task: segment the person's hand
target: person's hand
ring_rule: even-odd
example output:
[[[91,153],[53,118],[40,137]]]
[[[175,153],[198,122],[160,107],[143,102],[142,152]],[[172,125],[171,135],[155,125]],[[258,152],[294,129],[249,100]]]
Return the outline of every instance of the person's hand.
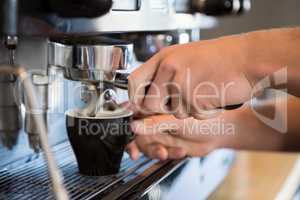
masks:
[[[244,68],[246,58],[244,41],[242,36],[235,36],[215,40],[198,42],[181,45],[177,45],[165,48],[136,70],[129,76],[129,91],[131,102],[142,111],[146,111],[150,115],[154,113],[172,113],[178,118],[186,118],[191,115],[196,118],[206,118],[204,111],[212,110],[223,107],[226,105],[233,105],[243,103],[250,99],[252,86],[251,80],[248,79],[246,71]]]
[[[218,39],[196,42],[183,45],[177,45],[166,48],[162,50],[129,76],[129,91],[131,102],[137,106],[141,110],[146,111],[150,114],[157,113],[171,113],[180,118],[185,118],[191,115],[196,118],[203,118],[214,116],[215,112],[205,112],[203,111],[218,109],[228,105],[232,105],[244,103],[251,98],[253,88],[262,90],[265,87],[276,89],[286,87],[289,93],[296,96],[300,96],[299,78],[300,72],[299,52],[300,32],[300,28],[287,28],[253,32],[245,34],[226,37]],[[150,89],[147,88],[151,82]]]
[[[138,159],[140,151],[147,155],[149,157],[154,159],[156,158],[161,160],[172,159],[177,159],[182,158],[188,155],[191,156],[201,156],[205,155],[219,146],[208,136],[203,135],[200,142],[200,131],[198,135],[196,132],[199,127],[195,127],[200,125],[200,121],[191,118],[183,120],[176,119],[173,115],[157,115],[153,116],[133,122],[131,127],[133,131],[136,135],[136,139],[132,143],[127,146],[127,150],[133,160]]]
[[[282,150],[293,151],[299,149],[298,141],[300,137],[298,133],[300,126],[297,120],[297,116],[300,112],[300,100],[290,96],[287,100],[283,98],[274,100],[272,95],[269,100],[259,100],[251,109],[249,102],[238,110],[226,111],[214,119],[198,120],[192,118],[184,119],[178,119],[171,115],[157,115],[134,121],[131,128],[136,135],[135,141],[128,145],[127,150],[133,160],[138,158],[141,151],[149,157],[162,160],[169,159],[179,159],[188,156],[203,156],[215,149],[222,148],[227,148],[247,150]],[[277,120],[273,122],[278,126],[284,126],[288,119],[288,123],[287,132],[282,133],[272,128],[272,124],[266,124],[257,117],[258,112],[262,116],[264,116],[272,121],[272,117],[274,117],[274,111],[277,116],[283,116],[287,113],[287,118],[283,118],[279,121]],[[252,110],[256,110],[256,115]],[[287,110],[284,109],[287,104]]]

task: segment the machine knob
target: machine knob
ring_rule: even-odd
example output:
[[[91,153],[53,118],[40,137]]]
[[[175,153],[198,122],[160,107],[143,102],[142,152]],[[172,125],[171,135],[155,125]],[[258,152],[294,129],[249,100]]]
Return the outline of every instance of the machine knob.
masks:
[[[195,12],[199,12],[207,15],[216,16],[221,16],[233,14],[241,14],[250,10],[251,6],[251,1],[249,0],[192,0],[191,5],[192,3],[192,11]]]

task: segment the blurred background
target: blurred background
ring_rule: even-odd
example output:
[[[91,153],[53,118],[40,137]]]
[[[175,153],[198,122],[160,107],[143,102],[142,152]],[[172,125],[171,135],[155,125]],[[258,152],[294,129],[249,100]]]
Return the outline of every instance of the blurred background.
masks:
[[[262,29],[266,29],[282,27],[291,27],[300,25],[300,0],[252,0],[252,8],[250,12],[245,15],[238,17],[224,17],[220,19],[218,26],[215,28],[207,30],[202,30],[201,35],[201,39],[208,39],[215,38],[220,36],[252,31]]]

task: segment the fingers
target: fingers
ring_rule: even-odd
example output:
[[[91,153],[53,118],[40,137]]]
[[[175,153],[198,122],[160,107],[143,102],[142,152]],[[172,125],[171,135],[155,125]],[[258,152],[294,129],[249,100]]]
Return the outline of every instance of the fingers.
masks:
[[[166,148],[162,145],[151,140],[148,139],[150,138],[139,136],[137,136],[134,142],[137,148],[138,149],[144,153],[144,154],[150,158],[155,159],[166,160],[168,157],[168,152]]]
[[[149,157],[153,159],[158,159],[162,161],[167,160],[169,156],[168,151],[165,147],[159,144],[150,144],[146,146],[145,145],[145,149],[144,153]]]
[[[156,159],[164,160],[169,159],[178,159],[183,158],[186,156],[190,156],[197,157],[206,155],[214,149],[214,146],[207,143],[203,143],[203,144],[185,140],[168,135],[157,135],[153,136],[139,136],[136,138],[136,142],[141,151],[151,158]],[[156,145],[160,145],[159,147]]]
[[[196,112],[196,109],[192,108],[191,111],[191,116],[196,119],[199,120],[206,120],[215,118],[221,115],[224,111],[223,109],[204,110],[199,111],[199,110],[198,108]]]
[[[134,133],[138,135],[154,135],[160,133],[162,134],[168,132],[166,133],[171,132],[175,133],[178,132],[182,132],[183,125],[184,121],[176,119],[174,116],[170,115],[156,115],[158,116],[153,116],[146,118],[138,120],[133,121],[131,124],[131,128]]]
[[[128,78],[129,82],[129,94],[131,102],[135,105],[138,105],[138,110],[139,110],[148,115],[156,114],[169,113],[172,106],[168,105],[170,98],[172,93],[176,93],[171,90],[172,87],[179,88],[181,87],[173,81],[173,79],[176,73],[178,64],[171,60],[166,58],[168,51],[164,51],[156,55],[143,65],[132,73]],[[185,118],[188,116],[184,108],[180,106],[180,113],[181,118]],[[179,92],[174,95],[181,95]],[[165,58],[162,62],[161,57]]]
[[[158,68],[160,61],[160,55],[158,54],[154,56],[153,56],[150,60],[141,66],[133,72],[132,72],[128,78],[129,90],[129,94],[130,100],[132,104],[140,106],[143,101],[145,96],[146,88],[152,81]]]
[[[167,148],[163,146],[160,144],[150,144],[145,147],[145,155],[153,159],[158,159],[162,161],[169,159],[181,159],[185,157],[186,157],[187,153],[184,149],[180,148],[176,148],[172,147]]]
[[[170,88],[171,107],[171,111],[174,116],[179,119],[185,119],[189,117],[188,105],[185,102],[183,98],[180,86],[173,84],[172,86],[171,84],[169,90]],[[177,78],[175,76],[175,82],[179,82],[178,80],[176,81]]]
[[[156,133],[162,131],[167,129],[172,125],[176,124],[178,120],[171,115],[161,115],[159,116],[153,116],[149,118],[143,120],[139,120],[132,123],[132,129],[134,133],[140,135],[136,137],[136,142],[139,146],[138,148],[149,157],[153,159],[165,160],[168,159],[178,159],[182,158],[186,156],[186,151],[180,148],[166,147],[165,147],[161,144],[159,144],[160,139],[154,140],[153,138],[145,136],[144,137],[141,135],[145,134],[151,135],[152,133],[155,138]],[[165,129],[163,127],[160,131],[160,124],[163,124],[161,123],[166,123]],[[146,124],[147,124],[152,127],[150,128],[146,128]],[[169,143],[173,143],[170,140]]]
[[[168,61],[168,59],[165,59],[159,66],[154,78],[147,93],[143,102],[143,104],[144,108],[157,114],[158,113],[169,113],[169,109],[167,105],[170,93],[169,90],[169,84],[172,83],[172,80],[176,70],[173,63]]]
[[[167,149],[168,151],[168,159],[181,159],[187,156],[187,154],[186,150],[185,150],[182,148],[175,148],[172,147]]]
[[[209,126],[210,121],[200,121],[190,118],[183,120],[177,120],[174,116],[170,115],[157,115],[159,116],[154,116],[141,120],[134,121],[131,126],[133,131],[136,135],[136,143],[139,149],[147,155],[152,158],[156,158],[161,160],[170,159],[177,159],[182,158],[188,155],[191,156],[203,156],[205,155],[214,149],[217,148],[217,144],[211,140],[210,136],[194,135],[195,131],[201,131],[198,128],[199,123],[205,123]],[[190,127],[185,129],[184,126]]]
[[[131,143],[127,145],[126,150],[127,152],[130,156],[132,160],[137,160],[139,157],[140,151],[138,147],[135,142],[134,140],[132,143],[131,141]]]
[[[141,110],[139,110],[136,106],[129,102],[125,102],[121,104],[121,107],[128,110],[132,111],[134,114],[134,118],[137,119],[143,118],[146,117],[146,113],[142,113]]]
[[[181,159],[185,157],[186,157],[187,153],[184,149],[180,148],[175,148],[171,147],[167,148],[160,144],[151,144],[146,146],[145,145],[145,150],[144,152],[147,157],[154,159],[158,159],[162,161],[169,159]]]

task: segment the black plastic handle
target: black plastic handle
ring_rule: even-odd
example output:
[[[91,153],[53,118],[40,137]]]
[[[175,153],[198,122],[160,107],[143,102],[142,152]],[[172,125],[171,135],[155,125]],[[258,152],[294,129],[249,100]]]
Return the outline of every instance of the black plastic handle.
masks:
[[[207,15],[214,16],[221,16],[235,14],[241,14],[245,12],[250,11],[249,10],[251,6],[251,1],[249,0],[204,0],[206,1],[200,0],[192,0],[192,8],[194,12],[199,12]]]
[[[128,90],[128,76],[131,74],[127,73],[116,73],[114,84],[114,86],[119,88],[122,89]],[[221,107],[217,109],[233,110],[238,109],[244,105],[242,104],[237,104],[235,105],[228,105],[224,107],[221,108]],[[146,94],[148,90],[150,86],[150,85],[146,87]]]

